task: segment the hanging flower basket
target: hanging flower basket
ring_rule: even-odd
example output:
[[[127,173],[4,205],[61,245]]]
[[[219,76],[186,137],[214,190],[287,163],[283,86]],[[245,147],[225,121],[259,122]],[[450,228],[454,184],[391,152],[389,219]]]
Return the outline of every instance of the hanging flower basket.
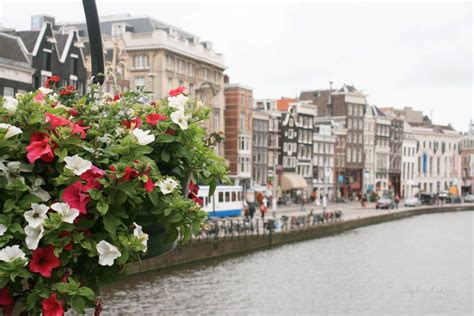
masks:
[[[208,117],[209,109],[189,99],[183,88],[171,91],[167,99],[151,102],[143,91],[131,91],[114,95],[101,93],[98,85],[92,85],[89,95],[79,96],[72,87],[62,88],[57,86],[60,78],[53,76],[37,91],[22,94],[12,98],[0,98],[0,201],[3,211],[0,215],[0,310],[9,315],[15,305],[23,307],[30,314],[59,315],[71,308],[80,314],[86,308],[95,306],[100,285],[114,280],[125,273],[128,264],[144,257],[156,256],[173,249],[178,241],[185,242],[198,233],[207,217],[194,193],[196,188],[191,179],[213,187],[226,176],[225,163],[208,144],[214,143],[200,123]]]

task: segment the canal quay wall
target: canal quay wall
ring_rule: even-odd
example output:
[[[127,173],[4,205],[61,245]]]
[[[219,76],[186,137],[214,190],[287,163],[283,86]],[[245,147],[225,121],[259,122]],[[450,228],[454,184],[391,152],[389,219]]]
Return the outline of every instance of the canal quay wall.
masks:
[[[423,207],[401,210],[395,210],[389,213],[379,214],[321,224],[310,225],[296,229],[289,230],[276,233],[267,232],[263,235],[249,234],[241,234],[237,236],[216,238],[212,237],[204,239],[196,239],[184,245],[180,245],[174,250],[163,255],[142,260],[141,264],[136,263],[128,267],[128,274],[134,274],[149,271],[167,268],[174,266],[204,261],[219,258],[239,255],[258,250],[261,250],[289,243],[332,235],[357,228],[405,218],[418,215],[448,212],[468,211],[474,209],[474,205],[465,205],[435,206],[437,207]]]

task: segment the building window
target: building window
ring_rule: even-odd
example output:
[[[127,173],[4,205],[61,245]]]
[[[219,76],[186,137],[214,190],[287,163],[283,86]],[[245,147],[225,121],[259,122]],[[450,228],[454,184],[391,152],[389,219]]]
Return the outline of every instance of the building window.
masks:
[[[188,66],[188,76],[193,77],[195,76],[195,65],[191,63],[189,63]]]
[[[14,89],[10,87],[4,87],[3,90],[3,96],[8,97],[14,97]]]
[[[45,49],[43,57],[43,69],[47,71],[51,71],[52,65],[51,67],[52,51],[50,50],[46,51]]]
[[[70,74],[75,75],[79,74],[78,73],[78,57],[73,57],[71,58],[71,62],[70,66],[71,64]]]
[[[173,89],[174,88],[173,85],[173,80],[172,78],[168,78],[168,89],[167,89],[168,91]]]
[[[174,63],[175,59],[172,57],[168,55],[166,57],[166,69],[170,71],[174,71]]]
[[[144,69],[149,67],[149,63],[148,56],[146,55],[139,55],[133,57],[133,68],[136,69]]]
[[[135,88],[140,88],[145,86],[145,81],[144,77],[135,77],[134,82]]]

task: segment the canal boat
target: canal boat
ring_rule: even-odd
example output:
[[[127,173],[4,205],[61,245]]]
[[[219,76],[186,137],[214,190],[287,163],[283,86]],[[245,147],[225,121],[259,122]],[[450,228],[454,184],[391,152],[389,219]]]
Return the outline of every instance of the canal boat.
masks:
[[[234,217],[242,215],[243,205],[243,201],[242,186],[237,185],[229,186],[220,185],[216,187],[215,192],[213,196],[209,197],[209,186],[200,186],[199,191],[198,197],[202,198],[203,204],[203,209],[207,212],[209,217]]]

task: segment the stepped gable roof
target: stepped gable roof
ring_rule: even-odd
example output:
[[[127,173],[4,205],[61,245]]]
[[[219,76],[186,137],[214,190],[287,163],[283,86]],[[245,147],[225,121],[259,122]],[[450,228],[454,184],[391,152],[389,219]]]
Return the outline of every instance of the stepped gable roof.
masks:
[[[59,55],[60,56],[62,56],[63,52],[66,47],[67,42],[69,35],[70,34],[63,34],[55,32],[54,36],[56,40],[57,47]]]

